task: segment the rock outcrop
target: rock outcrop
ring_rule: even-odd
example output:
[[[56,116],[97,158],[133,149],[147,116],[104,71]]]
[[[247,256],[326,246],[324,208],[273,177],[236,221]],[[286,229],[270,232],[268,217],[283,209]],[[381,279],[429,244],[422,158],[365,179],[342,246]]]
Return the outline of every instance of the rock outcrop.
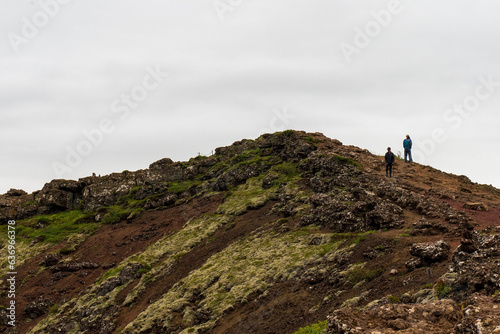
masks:
[[[498,299],[481,295],[477,295],[468,299],[463,306],[450,299],[445,299],[423,304],[388,304],[360,310],[353,308],[346,308],[336,311],[328,317],[328,329],[327,334],[404,333],[412,334],[421,333],[430,333],[434,334],[453,333],[457,334],[474,333],[500,333],[500,320],[499,313],[500,305]]]

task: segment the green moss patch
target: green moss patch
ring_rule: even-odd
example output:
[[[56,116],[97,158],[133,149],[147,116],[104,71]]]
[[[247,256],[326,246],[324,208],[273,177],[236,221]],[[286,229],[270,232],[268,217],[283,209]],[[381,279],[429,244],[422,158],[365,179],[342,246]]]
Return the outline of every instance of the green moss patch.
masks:
[[[326,321],[321,321],[318,323],[302,328],[292,334],[323,334],[328,327],[327,321],[325,320]]]
[[[365,263],[358,263],[352,265],[345,271],[340,274],[348,278],[347,279],[352,286],[364,281],[370,281],[383,274],[383,269],[369,269],[365,268]]]
[[[244,184],[237,187],[226,199],[222,205],[218,208],[217,212],[222,214],[235,215],[240,215],[245,213],[249,209],[254,209],[263,206],[267,201],[276,196],[276,188],[264,189],[262,187],[262,182],[264,177],[263,175],[258,177],[250,179]]]
[[[324,234],[309,234],[299,235],[292,233],[281,235],[265,231],[232,244],[222,251],[214,255],[200,268],[194,271],[187,277],[178,283],[158,301],[154,303],[125,328],[124,332],[129,333],[139,329],[146,330],[157,324],[164,326],[169,326],[174,313],[183,312],[190,304],[189,300],[192,295],[200,291],[204,297],[198,304],[199,308],[210,310],[212,317],[205,323],[186,328],[185,332],[194,331],[212,327],[220,316],[233,307],[237,303],[245,303],[250,295],[254,293],[264,293],[274,282],[287,281],[298,275],[300,268],[320,262],[325,253],[325,245],[317,245],[311,244],[311,239],[319,237],[324,238]],[[327,246],[330,252],[335,252],[339,247],[340,243],[328,242]],[[326,235],[327,240],[331,240],[330,236]]]
[[[336,155],[335,154],[334,159],[341,164],[354,166],[359,167],[360,165],[360,164],[349,158],[338,155]]]
[[[83,233],[87,234],[91,233],[97,229],[98,224],[94,222],[92,213],[86,213],[80,210],[73,210],[75,211],[64,212],[48,215],[39,215],[23,221],[18,221],[16,227],[16,235],[19,241],[31,241],[35,239],[39,242],[52,244],[61,242],[67,239],[70,235],[78,233]],[[2,233],[2,235],[7,235],[7,233]],[[2,229],[6,228],[2,226]]]

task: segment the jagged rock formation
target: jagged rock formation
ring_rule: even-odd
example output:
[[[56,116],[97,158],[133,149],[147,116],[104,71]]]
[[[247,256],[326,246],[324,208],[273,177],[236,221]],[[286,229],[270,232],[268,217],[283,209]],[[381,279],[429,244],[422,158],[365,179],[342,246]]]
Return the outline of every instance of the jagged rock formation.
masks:
[[[453,264],[448,273],[438,280],[434,290],[427,290],[427,298],[421,299],[423,290],[417,294],[404,296],[396,303],[392,303],[387,299],[373,302],[362,310],[351,308],[345,308],[335,311],[329,318],[328,334],[371,333],[500,333],[500,248],[499,227],[495,226],[482,231],[475,231],[472,241],[473,249],[468,243],[465,248],[463,243],[455,249],[453,256]],[[443,246],[441,241],[434,244],[414,245],[409,251],[430,259],[436,259],[443,248],[447,250],[450,246]],[[439,294],[446,295],[452,299],[439,299]]]
[[[148,169],[77,180],[53,180],[33,195],[14,189],[0,196],[0,223],[15,218],[18,222],[19,274],[21,278],[17,301],[18,326],[14,329],[3,323],[0,332],[15,333],[292,333],[301,327],[328,319],[328,333],[492,333],[498,329],[499,259],[500,192],[495,188],[474,184],[464,176],[455,176],[416,164],[396,163],[394,179],[384,178],[382,158],[316,133],[285,131],[217,148],[213,156],[194,158],[187,162],[175,162],[166,158],[151,164]],[[0,250],[6,252],[5,239]]]
[[[449,333],[463,334],[468,333],[500,333],[500,319],[498,311],[499,299],[481,295],[475,295],[464,302],[465,308],[454,301],[450,299],[434,300],[427,303],[407,304],[389,304],[366,309],[362,311],[350,308],[345,308],[334,312],[329,318],[329,325],[327,334],[392,333],[434,333],[438,334]]]

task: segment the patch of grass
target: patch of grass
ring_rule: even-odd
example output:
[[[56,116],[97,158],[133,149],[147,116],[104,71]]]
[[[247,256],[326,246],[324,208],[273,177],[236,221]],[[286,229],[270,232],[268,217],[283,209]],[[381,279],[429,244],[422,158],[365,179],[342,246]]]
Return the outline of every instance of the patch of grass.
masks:
[[[286,218],[281,218],[277,221],[277,225],[280,225],[287,224],[289,220]]]
[[[149,200],[147,199],[137,200],[134,198],[135,194],[143,187],[138,186],[132,188],[127,194],[120,197],[117,201],[115,205],[104,207],[99,208],[98,212],[102,211],[106,212],[102,219],[101,224],[114,224],[118,223],[123,220],[128,219],[133,219],[138,217],[144,210],[143,206]]]
[[[295,237],[295,238],[299,238],[304,236],[313,234],[319,231],[319,227],[315,225],[310,225],[308,226],[302,227],[291,232],[289,234]],[[338,239],[335,239],[332,235],[331,240],[334,241],[338,241]]]
[[[135,186],[137,187],[134,187],[125,195],[120,196],[117,201],[116,204],[118,206],[133,208],[138,208],[143,206],[146,201],[145,199],[141,200],[136,200],[135,198],[135,194],[143,187],[139,186]]]
[[[317,251],[316,251],[319,256],[322,257],[328,254],[334,250],[334,249],[338,249],[340,246],[340,244],[338,243],[330,242],[322,245],[320,245],[317,247],[321,250]]]
[[[342,164],[346,165],[350,165],[358,167],[360,166],[360,164],[349,158],[338,155],[335,155],[334,158],[336,161]]]
[[[141,275],[148,273],[151,269],[152,267],[148,264],[144,264],[143,262],[143,267],[140,269],[139,269],[137,273]]]
[[[273,169],[275,171],[281,175],[285,176],[287,181],[289,181],[300,175],[300,174],[297,169],[297,165],[293,163],[288,162],[284,162],[282,163],[274,166]]]
[[[322,142],[322,140],[313,138],[312,136],[307,136],[303,138],[303,140],[315,146],[317,146],[318,143]]]
[[[55,303],[57,304],[52,305],[49,309],[49,314],[56,314],[58,312],[59,308],[59,304]]]
[[[277,133],[277,135],[286,137],[290,137],[294,135],[295,133],[295,131],[293,130],[285,130],[285,131]]]
[[[276,187],[265,189],[262,188],[262,182],[264,175],[250,179],[248,179],[246,183],[239,186],[227,197],[217,211],[219,213],[234,215],[240,215],[245,213],[249,209],[256,209],[265,205],[265,203],[276,195]]]
[[[396,304],[400,303],[401,302],[399,297],[391,295],[390,295],[388,296],[387,297],[387,298],[391,303]]]
[[[101,208],[106,210],[107,212],[103,217],[102,221],[100,222],[103,224],[115,224],[125,219],[130,215],[133,210],[127,207],[119,206],[120,205],[115,205],[109,207]]]
[[[327,321],[325,320],[326,321],[321,321],[318,323],[305,327],[301,328],[297,331],[292,334],[322,334],[327,329],[328,325]]]
[[[399,234],[399,236],[404,237],[412,237],[414,232],[414,230],[412,229],[405,229],[404,232]]]
[[[278,164],[282,162],[282,161],[279,157],[275,156],[262,156],[258,155],[258,156],[253,157],[246,160],[238,163],[237,166],[248,166],[257,165],[270,166]]]
[[[168,191],[177,194],[179,194],[187,191],[202,184],[202,181],[194,180],[191,180],[187,181],[183,181],[179,182],[171,183],[168,188]]]
[[[179,260],[187,254],[187,252],[182,251],[177,253],[170,257],[175,261],[178,261]]]
[[[365,281],[370,281],[378,277],[383,273],[383,269],[368,269],[363,267],[365,266],[356,266],[351,270],[350,270],[348,275],[347,278],[351,285],[355,285],[360,282]]]
[[[90,234],[98,228],[98,224],[93,220],[94,214],[77,210],[64,212],[53,214],[36,216],[29,219],[18,222],[16,227],[17,237],[22,240],[22,239],[30,241],[36,239],[40,242],[47,243],[58,243],[63,241],[71,235],[78,233]],[[40,222],[43,227],[39,228]]]
[[[362,233],[361,233],[359,237],[353,240],[353,244],[357,245],[366,240],[366,237],[370,234],[376,233],[378,231],[371,230],[373,231],[369,231]]]
[[[225,231],[228,231],[234,228],[235,226],[236,228],[236,223],[233,219],[233,221],[229,222],[225,225]]]
[[[74,245],[66,245],[66,246],[58,250],[58,254],[59,253],[63,255],[67,255],[72,253],[75,252],[76,248],[76,246]]]
[[[101,278],[97,280],[96,285],[98,285],[100,284],[109,278],[117,276],[121,271],[123,267],[122,266],[118,266],[109,270],[101,276]]]
[[[228,160],[228,162],[229,166],[240,165],[240,164],[247,165],[253,163],[258,162],[261,157],[261,150],[258,148],[254,149],[253,149],[245,151],[236,155]],[[221,162],[215,166],[213,167],[217,167],[219,164],[220,166],[219,167],[226,167],[227,169],[227,164],[223,163],[225,162]]]
[[[362,236],[353,240],[353,244],[358,245],[362,242],[366,240],[366,236]]]
[[[447,296],[451,291],[451,287],[447,285],[444,281],[440,280],[434,285],[434,289],[438,298],[441,299]]]
[[[197,156],[189,159],[189,162],[190,164],[200,161],[207,159],[207,156],[206,156],[199,154]]]

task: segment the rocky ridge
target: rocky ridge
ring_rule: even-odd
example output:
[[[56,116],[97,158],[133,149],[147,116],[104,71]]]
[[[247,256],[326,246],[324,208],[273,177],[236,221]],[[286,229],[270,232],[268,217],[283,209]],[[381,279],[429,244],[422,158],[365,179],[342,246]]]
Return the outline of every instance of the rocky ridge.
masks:
[[[309,324],[328,318],[328,333],[492,333],[499,331],[498,312],[500,287],[499,190],[473,183],[465,177],[446,174],[426,166],[397,163],[393,180],[382,176],[382,159],[365,150],[343,144],[317,133],[286,131],[236,143],[216,149],[214,156],[194,158],[187,162],[157,161],[145,170],[72,180],[53,180],[33,195],[14,189],[0,196],[0,223],[15,218],[21,227],[19,245],[26,250],[20,270],[23,279],[19,300],[19,326],[15,329],[4,326],[1,331],[28,333],[291,333]]]

